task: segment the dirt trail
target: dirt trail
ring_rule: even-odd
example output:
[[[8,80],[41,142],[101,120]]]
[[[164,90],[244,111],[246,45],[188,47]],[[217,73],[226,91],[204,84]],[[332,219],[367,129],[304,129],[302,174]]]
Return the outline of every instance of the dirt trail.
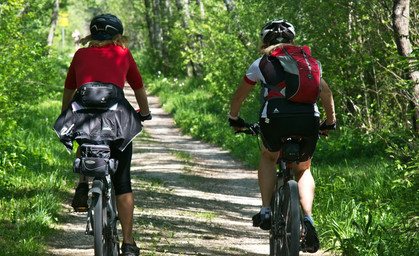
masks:
[[[233,159],[226,151],[183,135],[174,125],[173,119],[162,110],[156,97],[150,96],[149,101],[153,119],[144,123],[144,132],[134,140],[134,151],[132,165],[132,176],[134,193],[136,204],[134,215],[134,231],[137,244],[141,249],[141,255],[268,255],[268,232],[252,227],[250,218],[259,210],[260,200],[256,171],[246,168],[239,162]],[[63,224],[57,227],[57,236],[60,241],[48,241],[50,255],[93,255],[93,238],[84,235],[85,223],[85,214],[72,213],[69,205],[64,206],[69,210],[63,218]],[[132,92],[129,88],[126,92],[127,98],[136,106]]]

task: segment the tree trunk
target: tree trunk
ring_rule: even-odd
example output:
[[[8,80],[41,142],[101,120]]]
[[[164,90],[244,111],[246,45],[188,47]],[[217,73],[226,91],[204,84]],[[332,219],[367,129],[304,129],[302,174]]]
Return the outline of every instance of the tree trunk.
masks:
[[[406,58],[410,56],[412,52],[412,48],[411,43],[409,37],[409,23],[410,15],[409,10],[410,0],[394,0],[393,13],[393,26],[395,35],[395,39],[397,46],[398,53],[402,56]],[[413,125],[413,130],[417,133],[419,130],[419,79],[419,71],[415,70],[413,65],[411,65],[408,70],[408,74],[407,76],[414,84],[412,90],[413,98],[411,102],[412,109],[414,113],[412,117]]]
[[[182,26],[186,33],[188,33],[190,15],[188,1],[186,0],[176,0],[176,5],[178,10],[182,15]],[[189,60],[186,65],[186,73],[188,77],[192,77],[194,72],[193,64],[191,60]],[[191,50],[191,42],[188,42],[184,49],[186,53],[190,48]],[[187,40],[191,40],[190,36],[186,36]]]
[[[202,34],[199,34],[195,32],[195,33],[192,37],[196,44],[192,45],[195,56],[193,63],[193,69],[194,75],[199,77],[203,75],[202,69],[203,67],[203,54],[202,50],[204,46],[203,40],[204,38]],[[195,22],[204,22],[205,18],[205,12],[204,5],[202,1],[203,0],[196,0],[196,3],[199,8],[199,12],[198,16],[200,20]]]
[[[145,9],[146,17],[146,21],[149,33],[149,37],[150,43],[152,46],[155,44],[154,34],[153,30],[154,31],[152,20],[150,15],[151,11],[151,7],[150,0],[144,0]]]
[[[197,4],[199,7],[200,12],[200,16],[201,20],[204,20],[205,18],[205,11],[204,6],[202,0],[196,0]]]
[[[157,52],[157,55],[159,58],[160,61],[163,55],[162,50],[162,34],[161,21],[160,4],[160,0],[152,0],[153,20],[154,33],[155,43],[155,48]]]
[[[51,46],[53,42],[54,35],[58,20],[59,10],[59,0],[56,0],[54,3],[52,16],[51,21],[51,26],[49,34],[47,40],[47,46]]]
[[[162,44],[163,66],[163,71],[164,73],[169,66],[170,66],[169,53],[169,46],[168,42],[170,42],[170,26],[168,25],[172,24],[172,11],[171,7],[170,0],[162,0],[161,5],[161,7],[163,11],[161,14],[163,23],[162,24],[162,35],[163,39]]]

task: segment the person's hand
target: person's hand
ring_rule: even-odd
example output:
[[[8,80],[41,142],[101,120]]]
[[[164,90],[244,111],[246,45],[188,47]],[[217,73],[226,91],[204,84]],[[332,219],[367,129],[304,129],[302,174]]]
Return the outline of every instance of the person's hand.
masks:
[[[243,129],[244,127],[245,129],[245,122],[242,118],[238,117],[240,116],[234,117],[229,114],[228,117],[229,124],[232,128],[233,126],[234,131],[238,131]]]
[[[329,134],[330,130],[335,130],[336,128],[336,121],[333,121],[331,122],[326,119],[320,123],[319,130],[319,134],[327,136]]]
[[[151,120],[152,118],[151,112],[147,113],[149,114],[143,115],[138,111],[137,113],[139,117],[141,122],[148,120]]]

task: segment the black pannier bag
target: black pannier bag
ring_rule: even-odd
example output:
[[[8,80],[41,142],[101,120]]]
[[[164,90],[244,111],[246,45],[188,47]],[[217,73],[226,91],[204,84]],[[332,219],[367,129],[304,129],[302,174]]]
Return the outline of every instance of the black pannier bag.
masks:
[[[111,151],[109,145],[82,144],[80,148],[81,157],[75,159],[73,165],[73,170],[75,173],[79,173],[89,177],[102,177],[108,175],[108,174],[112,175],[117,171],[118,161],[115,159],[111,158]]]
[[[114,84],[98,82],[91,82],[82,85],[76,92],[74,100],[80,105],[86,108],[109,108],[125,96],[124,95],[122,89],[115,85]]]

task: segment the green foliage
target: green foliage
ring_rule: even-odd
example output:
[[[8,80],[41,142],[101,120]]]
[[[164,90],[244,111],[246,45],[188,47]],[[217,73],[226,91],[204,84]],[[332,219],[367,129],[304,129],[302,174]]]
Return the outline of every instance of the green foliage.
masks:
[[[225,117],[231,96],[252,61],[258,57],[257,48],[259,27],[266,21],[273,18],[285,18],[295,25],[297,33],[297,44],[311,46],[314,56],[322,62],[325,78],[334,93],[339,129],[328,138],[319,141],[313,166],[322,170],[322,174],[315,174],[318,190],[316,200],[320,209],[316,213],[321,230],[325,230],[322,236],[328,246],[347,255],[415,255],[418,211],[417,204],[413,204],[405,198],[418,198],[418,149],[417,138],[412,132],[410,103],[413,93],[413,84],[406,79],[408,67],[416,65],[417,39],[416,19],[414,14],[419,5],[412,3],[412,41],[414,52],[409,59],[399,56],[393,40],[394,34],[392,26],[392,6],[382,1],[361,1],[355,2],[341,1],[286,1],[277,2],[236,0],[234,11],[221,10],[223,3],[204,1],[207,13],[206,19],[192,19],[190,27],[185,31],[180,25],[172,27],[178,38],[178,43],[185,45],[186,40],[195,34],[202,35],[204,45],[197,51],[186,51],[178,58],[172,59],[178,64],[176,72],[186,65],[185,59],[202,64],[203,75],[191,87],[189,82],[182,87],[172,86],[169,78],[153,80],[153,92],[160,96],[167,110],[173,113],[177,124],[186,132],[194,136],[222,146],[256,167],[258,151],[256,142],[243,135],[235,136],[225,122]],[[241,108],[241,115],[247,121],[255,121],[258,108],[257,89]],[[320,13],[332,13],[335,15],[317,15]],[[162,75],[171,77],[169,71]]]
[[[0,243],[5,245],[0,248],[0,255],[34,255],[41,254],[44,249],[42,243],[52,224],[57,221],[58,214],[62,211],[60,202],[68,189],[66,184],[70,178],[68,169],[70,157],[59,143],[51,128],[59,111],[59,101],[41,103],[33,106],[26,104],[20,105],[21,110],[14,112],[18,116],[13,124],[0,123],[1,129],[7,133],[0,135],[0,149],[2,153],[0,161],[0,229],[1,238]],[[43,98],[44,102],[49,98]]]
[[[314,210],[314,215],[321,228],[320,235],[324,240],[328,240],[332,249],[340,251],[345,255],[415,255],[416,251],[414,244],[418,242],[414,235],[418,220],[410,217],[418,214],[411,211],[415,206],[407,206],[406,197],[409,193],[410,197],[416,194],[414,193],[395,188],[398,171],[393,170],[390,159],[375,157],[347,160],[343,163],[338,164],[334,163],[326,164],[322,161],[313,161],[313,172],[316,182],[316,194]]]
[[[24,102],[35,100],[48,91],[57,89],[54,78],[58,79],[62,74],[51,61],[48,57],[48,53],[45,47],[47,33],[46,32],[46,25],[38,27],[41,24],[46,24],[51,10],[47,9],[44,1],[33,1],[27,4],[23,1],[8,1],[0,5],[1,20],[0,25],[0,42],[2,54],[0,58],[0,99],[0,116],[5,117],[11,115],[20,108],[20,104]],[[45,38],[42,42],[39,38]]]
[[[417,231],[417,206],[405,198],[418,198],[417,169],[417,158],[408,147],[401,150],[396,148],[391,152],[399,152],[397,159],[405,158],[405,164],[401,164],[399,160],[393,161],[389,158],[388,142],[393,139],[396,145],[402,143],[386,134],[369,134],[362,130],[352,130],[347,127],[341,127],[328,137],[319,140],[312,168],[313,175],[316,181],[316,193],[314,213],[324,248],[342,252],[345,255],[395,255],[415,255],[414,245],[418,241],[414,235]],[[160,77],[156,80],[148,82],[151,93],[159,95],[165,109],[173,114],[177,125],[185,132],[195,137],[221,146],[253,167],[257,167],[259,150],[257,139],[244,135],[235,135],[226,122],[225,112],[221,111],[218,99],[206,91],[199,85],[205,81],[194,79],[183,79]],[[249,114],[248,120],[256,121]]]
[[[66,0],[60,2],[60,11],[69,13],[70,24],[65,30],[65,44],[73,50],[71,32],[77,27],[85,37],[88,33],[86,26],[93,15],[106,12],[114,13],[123,21],[126,33],[131,40],[129,45],[151,92],[160,96],[165,108],[173,114],[177,124],[187,133],[230,150],[234,156],[245,160],[250,166],[256,166],[259,152],[256,139],[234,134],[225,120],[230,98],[252,61],[259,57],[257,50],[260,26],[270,19],[285,18],[295,25],[297,33],[297,44],[311,46],[314,56],[322,62],[325,78],[334,93],[339,129],[327,139],[320,139],[313,165],[317,186],[315,213],[323,243],[347,255],[417,255],[418,208],[415,199],[419,197],[419,148],[417,139],[411,130],[413,83],[407,79],[409,68],[417,69],[418,38],[417,19],[418,1],[411,1],[410,37],[414,53],[408,58],[400,57],[393,41],[392,14],[391,2],[381,1],[265,1],[235,0],[235,8],[229,12],[222,1],[201,0],[206,12],[202,13],[196,1],[188,1],[187,9],[176,6],[175,1],[170,1],[171,16],[162,5],[148,10],[143,1]],[[57,29],[52,50],[45,47],[54,1],[19,1],[5,0],[0,3],[0,179],[0,255],[37,255],[43,252],[42,240],[60,210],[59,202],[68,186],[66,182],[69,178],[63,174],[69,165],[69,156],[65,155],[50,128],[59,110],[58,94],[61,90],[69,60],[69,49],[61,45],[61,28]],[[257,88],[241,108],[241,116],[248,121],[256,121],[259,105]],[[147,18],[152,22],[158,22],[162,29],[162,38],[152,41],[152,27]],[[162,43],[162,53],[158,51],[157,43]],[[185,79],[191,69],[194,77]]]
[[[43,255],[45,250],[43,242],[52,224],[57,221],[58,214],[61,210],[60,202],[67,188],[66,183],[68,179],[62,171],[64,161],[68,165],[68,156],[63,154],[62,146],[57,143],[56,137],[51,128],[59,110],[59,102],[50,100],[57,99],[57,92],[63,80],[63,74],[60,61],[51,54],[45,46],[52,10],[52,1],[7,1],[0,4],[0,45],[1,49],[0,64],[0,138],[0,255]]]

